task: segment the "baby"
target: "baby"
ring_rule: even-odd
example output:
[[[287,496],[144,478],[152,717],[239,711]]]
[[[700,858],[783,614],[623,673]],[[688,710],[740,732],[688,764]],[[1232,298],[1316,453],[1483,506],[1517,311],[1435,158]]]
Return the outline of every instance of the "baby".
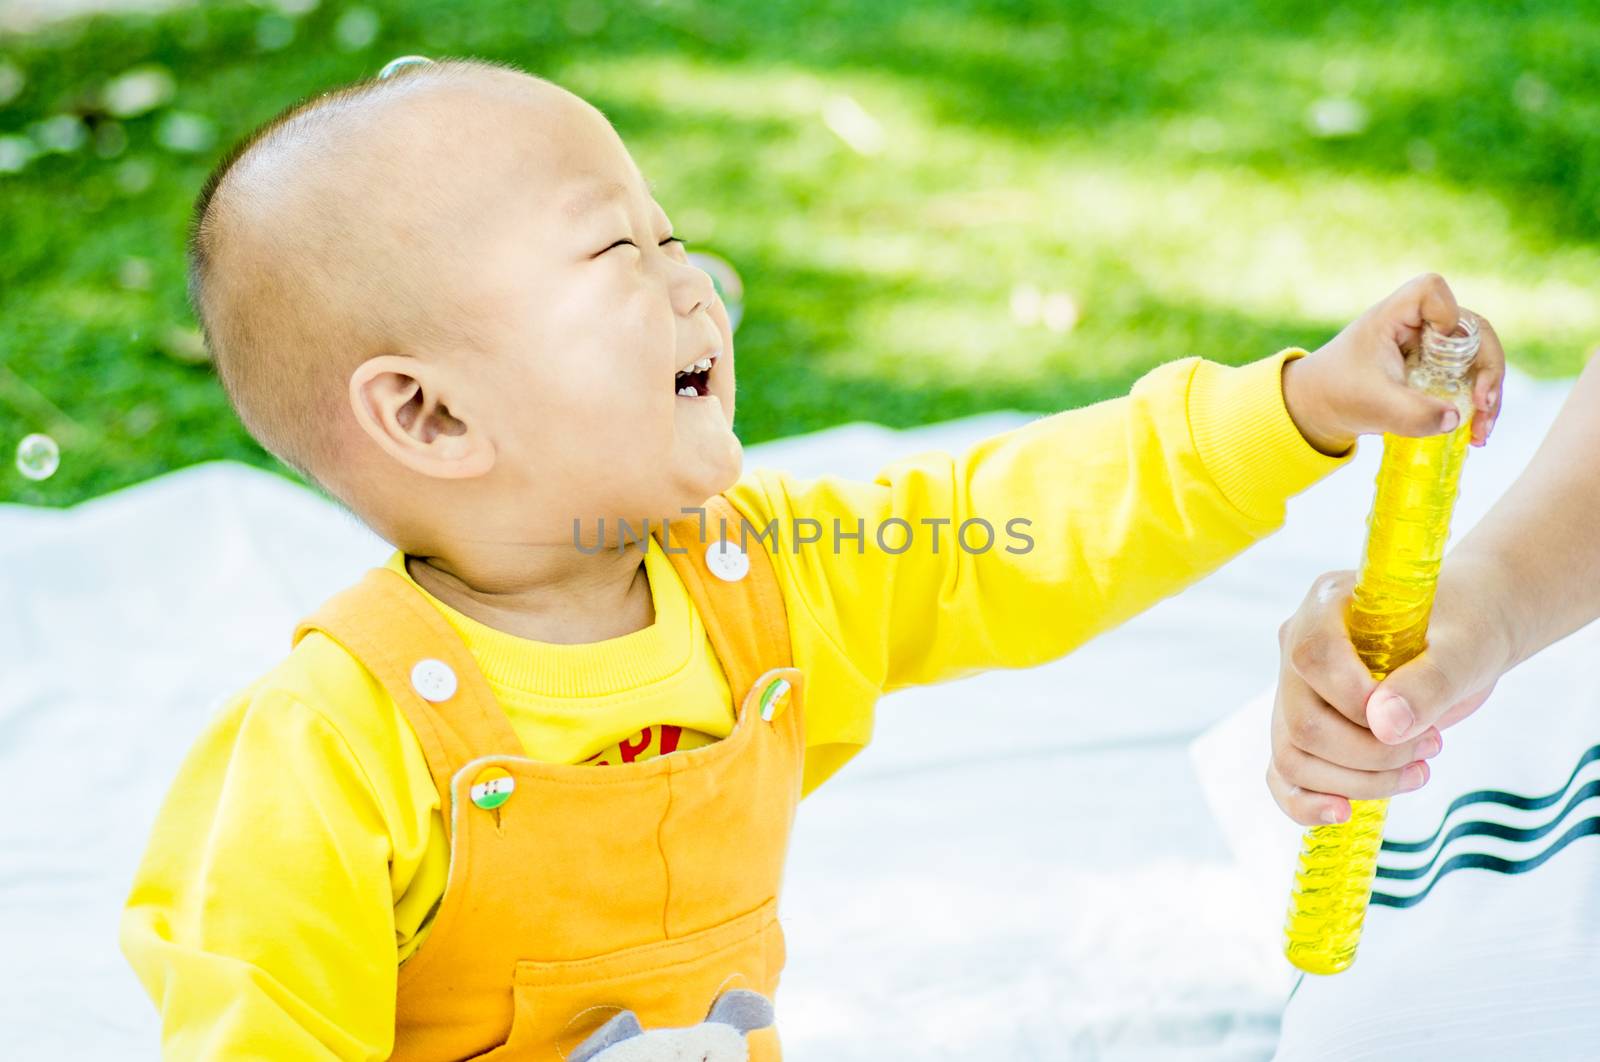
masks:
[[[1295,347],[1235,369],[1191,356],[1150,370],[1127,396],[1043,417],[953,455],[929,451],[891,464],[869,482],[743,469],[734,423],[735,356],[728,315],[605,115],[565,89],[505,65],[454,59],[414,65],[295,105],[228,153],[200,194],[190,246],[190,296],[229,399],[253,436],[395,546],[394,554],[303,619],[282,662],[235,694],[196,740],[162,806],[123,915],[121,947],[161,1012],[167,1058],[561,1059],[624,1010],[648,1029],[692,1025],[730,988],[774,997],[786,953],[776,911],[795,806],[870,741],[875,700],[893,689],[1050,661],[1185,587],[1282,525],[1286,500],[1350,460],[1360,433],[1431,434],[1457,426],[1450,405],[1405,389],[1400,369],[1424,319],[1451,329],[1459,309],[1440,277],[1417,277],[1313,354]],[[1489,414],[1502,358],[1488,343],[1479,360],[1476,407]],[[776,1030],[750,1032],[751,1058],[779,1058]]]

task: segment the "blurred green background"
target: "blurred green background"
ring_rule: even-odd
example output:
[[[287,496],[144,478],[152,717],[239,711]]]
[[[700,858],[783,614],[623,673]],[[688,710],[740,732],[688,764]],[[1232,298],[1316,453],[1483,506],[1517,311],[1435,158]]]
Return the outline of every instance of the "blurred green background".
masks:
[[[1340,3],[1115,0],[1095,3],[736,0],[433,0],[391,4],[285,0],[275,3],[218,3],[38,20],[43,3],[0,5],[0,501],[66,505],[200,461],[227,457],[288,473],[242,432],[200,350],[182,287],[186,215],[207,171],[234,140],[293,101],[371,74],[397,55],[472,55],[511,61],[572,88],[610,115],[690,249],[723,255],[744,277],[737,432],[747,444],[861,418],[900,427],[1000,407],[1050,411],[1119,394],[1152,365],[1189,354],[1240,364],[1291,344],[1314,347],[1415,272],[1442,271],[1462,301],[1494,320],[1517,367],[1542,376],[1577,372],[1600,330],[1600,9],[1589,3]],[[59,471],[39,482],[23,478],[10,458],[26,433],[46,432],[60,443]]]

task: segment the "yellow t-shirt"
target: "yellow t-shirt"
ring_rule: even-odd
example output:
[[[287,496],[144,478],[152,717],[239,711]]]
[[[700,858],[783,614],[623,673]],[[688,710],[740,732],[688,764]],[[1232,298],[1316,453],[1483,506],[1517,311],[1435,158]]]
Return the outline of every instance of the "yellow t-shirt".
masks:
[[[753,527],[775,529],[774,561],[790,620],[794,662],[807,676],[805,791],[813,790],[870,741],[873,704],[885,692],[998,668],[1026,667],[1055,659],[1197,580],[1281,525],[1286,500],[1354,456],[1320,454],[1299,435],[1282,402],[1281,366],[1304,352],[1289,350],[1240,368],[1190,358],[1153,368],[1123,397],[1051,415],[981,441],[957,456],[933,450],[895,461],[867,482],[751,469],[728,494]],[[423,940],[449,872],[439,800],[419,745],[398,705],[336,642],[314,631],[278,665],[234,695],[196,740],[160,810],[123,914],[121,948],[161,1013],[167,1058],[380,1059],[392,1049],[397,964]],[[643,554],[656,615],[652,626],[598,643],[554,646],[500,633],[432,599],[463,638],[531,757],[564,762],[657,754],[664,739],[682,748],[727,736],[733,724],[733,701],[698,614],[665,554],[654,548]],[[807,520],[817,521],[823,540],[796,546],[795,537]],[[972,520],[988,521],[992,539],[976,524],[956,547],[952,536]],[[881,549],[876,529],[895,516],[907,525],[884,531]],[[387,562],[409,577],[398,551]]]
[[[385,564],[423,592],[465,642],[530,758],[547,762],[607,765],[635,762],[663,753],[698,747],[727,736],[733,726],[732,695],[707,634],[674,567],[660,549],[651,548],[643,558],[655,611],[650,627],[596,643],[558,644],[534,641],[499,631],[459,612],[422,589],[407,569],[405,553],[396,549]],[[319,630],[309,633],[342,655],[341,649]]]

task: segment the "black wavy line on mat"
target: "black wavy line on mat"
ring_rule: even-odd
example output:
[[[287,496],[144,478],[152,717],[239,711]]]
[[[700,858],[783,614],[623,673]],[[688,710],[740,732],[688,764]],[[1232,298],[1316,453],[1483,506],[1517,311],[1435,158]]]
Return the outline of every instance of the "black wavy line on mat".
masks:
[[[1457,825],[1445,837],[1439,849],[1426,864],[1409,868],[1391,868],[1380,865],[1375,873],[1377,877],[1398,880],[1415,880],[1425,877],[1441,858],[1452,841],[1464,836],[1487,836],[1513,842],[1527,842],[1536,841],[1556,830],[1573,810],[1587,800],[1600,794],[1600,779],[1594,779],[1578,789],[1556,817],[1539,827],[1519,828],[1496,822],[1480,820],[1470,820]]]
[[[1541,810],[1554,804],[1569,790],[1581,770],[1590,763],[1600,759],[1600,743],[1583,753],[1565,783],[1555,791],[1543,797],[1529,797],[1497,790],[1479,790],[1469,792],[1455,799],[1445,811],[1438,828],[1426,839],[1409,842],[1383,840],[1381,851],[1408,852],[1413,853],[1427,850],[1437,841],[1450,815],[1464,807],[1477,803],[1495,803],[1521,810]]]
[[[1419,893],[1403,896],[1374,891],[1369,902],[1374,905],[1401,908],[1411,907],[1421,902],[1442,878],[1456,870],[1472,868],[1489,870],[1504,874],[1519,874],[1534,870],[1574,841],[1585,836],[1600,835],[1600,815],[1577,823],[1548,848],[1538,855],[1525,860],[1510,860],[1481,853],[1464,853],[1453,857],[1441,865],[1437,873]]]

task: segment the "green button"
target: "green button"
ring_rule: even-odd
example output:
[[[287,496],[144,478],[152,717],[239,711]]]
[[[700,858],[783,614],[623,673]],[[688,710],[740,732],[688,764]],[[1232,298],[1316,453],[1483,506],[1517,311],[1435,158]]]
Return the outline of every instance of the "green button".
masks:
[[[790,691],[791,685],[786,679],[779,678],[772,682],[762,694],[759,702],[761,718],[765,721],[771,721],[782,708]]]
[[[499,767],[489,767],[480,772],[474,780],[470,790],[471,802],[480,809],[493,810],[504,804],[515,790],[515,780],[506,769]]]

